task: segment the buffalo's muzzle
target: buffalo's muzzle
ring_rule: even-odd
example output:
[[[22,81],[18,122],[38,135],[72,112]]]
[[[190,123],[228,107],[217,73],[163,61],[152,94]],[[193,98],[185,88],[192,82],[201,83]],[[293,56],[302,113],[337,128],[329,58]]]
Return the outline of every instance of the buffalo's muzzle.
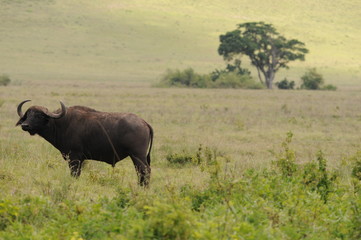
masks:
[[[24,131],[29,131],[30,129],[29,125],[27,123],[23,123],[22,122],[21,127]]]

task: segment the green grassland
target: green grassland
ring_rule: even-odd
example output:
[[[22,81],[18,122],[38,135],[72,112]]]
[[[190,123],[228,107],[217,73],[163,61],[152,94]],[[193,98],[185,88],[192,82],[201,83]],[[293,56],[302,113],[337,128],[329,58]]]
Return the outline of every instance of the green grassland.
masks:
[[[276,81],[286,77],[297,82],[306,68],[315,67],[325,76],[326,82],[347,88],[361,85],[361,68],[359,58],[361,51],[358,41],[361,36],[359,7],[359,2],[354,0],[330,2],[325,0],[317,1],[284,0],[275,2],[262,0],[250,1],[219,0],[183,1],[133,1],[129,3],[120,3],[112,0],[102,1],[98,0],[60,1],[51,0],[45,1],[0,0],[0,30],[1,34],[0,45],[0,71],[8,74],[17,80],[117,80],[128,82],[157,82],[161,74],[168,68],[180,68],[193,67],[197,72],[205,73],[224,66],[222,59],[217,53],[219,35],[234,29],[238,23],[249,21],[263,21],[274,24],[277,29],[288,38],[295,38],[305,42],[310,51],[305,62],[291,64],[291,69],[278,74]]]
[[[265,0],[243,1],[133,1],[127,4],[116,1],[0,0],[0,73],[8,73],[12,80],[9,86],[0,88],[0,239],[251,239],[361,239],[361,211],[361,122],[360,49],[357,42],[361,35],[358,25],[361,17],[358,13],[359,5],[358,1],[277,1],[277,5]],[[16,105],[25,98],[34,100],[23,106],[42,105],[51,110],[59,109],[59,99],[67,105],[84,105],[103,111],[136,113],[153,125],[155,135],[152,162],[151,186],[147,189],[138,187],[134,168],[130,159],[125,159],[113,168],[105,163],[87,161],[80,179],[71,178],[67,164],[56,149],[38,136],[31,136],[14,125],[18,120]],[[287,37],[296,38],[306,43],[310,50],[305,62],[291,64],[291,69],[279,74],[278,80],[286,76],[291,80],[297,80],[308,67],[316,67],[324,76],[326,81],[339,87],[338,91],[306,91],[156,88],[151,86],[167,68],[193,67],[197,72],[209,72],[224,65],[216,51],[219,34],[234,29],[236,24],[245,21],[265,21],[273,24]],[[200,160],[200,164],[170,164],[170,156]]]

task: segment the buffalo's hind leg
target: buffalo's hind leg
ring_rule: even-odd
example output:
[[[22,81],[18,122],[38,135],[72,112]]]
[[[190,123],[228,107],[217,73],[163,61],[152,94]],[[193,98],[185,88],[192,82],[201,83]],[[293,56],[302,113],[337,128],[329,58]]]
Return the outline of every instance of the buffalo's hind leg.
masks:
[[[81,173],[81,169],[83,161],[79,160],[68,160],[68,164],[70,169],[71,176],[77,178],[79,177]]]
[[[147,161],[147,157],[145,156],[141,158],[138,157],[133,155],[130,155],[131,158],[135,167],[138,177],[138,182],[140,186],[147,187],[149,186],[150,179],[151,169]]]

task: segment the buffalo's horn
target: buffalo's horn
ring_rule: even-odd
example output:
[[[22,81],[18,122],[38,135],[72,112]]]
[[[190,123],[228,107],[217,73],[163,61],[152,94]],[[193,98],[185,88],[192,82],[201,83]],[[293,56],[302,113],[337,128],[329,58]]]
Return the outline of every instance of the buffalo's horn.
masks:
[[[59,113],[46,112],[44,113],[48,116],[55,119],[58,119],[64,116],[66,112],[66,108],[64,104],[60,101],[61,107],[61,112]]]
[[[22,109],[23,104],[32,100],[25,100],[23,101],[19,104],[17,108],[17,112],[20,118],[24,117],[23,116]]]

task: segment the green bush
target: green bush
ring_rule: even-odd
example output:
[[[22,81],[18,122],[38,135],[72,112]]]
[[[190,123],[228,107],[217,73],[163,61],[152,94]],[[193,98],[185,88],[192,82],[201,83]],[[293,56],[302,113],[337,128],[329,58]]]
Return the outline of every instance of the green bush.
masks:
[[[213,81],[210,85],[210,87],[215,88],[233,88],[252,89],[260,89],[264,88],[262,84],[254,81],[252,77],[251,76],[247,74],[241,75],[234,72],[223,72],[219,74],[218,78]]]
[[[302,82],[301,87],[302,89],[315,90],[321,89],[321,87],[324,83],[324,81],[323,76],[319,73],[317,72],[316,68],[312,68],[307,71],[306,72],[301,78]]]
[[[361,181],[361,151],[358,151],[355,155],[351,157],[352,171],[352,176]]]
[[[320,195],[321,199],[326,203],[328,199],[328,196],[331,191],[334,179],[335,178],[328,176],[330,175],[326,168],[327,166],[327,160],[325,159],[322,151],[317,152],[317,163],[313,162],[309,163],[304,166],[304,172],[302,177],[303,179],[303,183],[307,186],[313,191],[317,191]]]
[[[11,81],[10,77],[8,75],[4,74],[0,75],[0,86],[7,86]]]
[[[273,154],[276,158],[276,159],[273,163],[281,172],[283,176],[287,177],[291,177],[297,170],[298,167],[296,163],[295,164],[296,159],[296,155],[294,151],[294,150],[291,149],[289,145],[290,145],[292,141],[293,134],[292,132],[288,132],[286,138],[284,142],[282,142],[282,146],[283,150],[278,153],[273,153]]]
[[[175,70],[168,69],[162,78],[159,84],[155,86],[162,87],[187,87],[202,88],[206,88],[208,84],[210,81],[210,77],[207,75],[196,74],[192,68],[188,68],[182,71],[181,71],[177,69]]]
[[[320,177],[317,186],[317,191],[320,195],[322,200],[326,203],[328,199],[328,195],[331,191],[332,181],[330,178],[326,166],[327,168],[327,160],[325,159],[322,151],[319,151],[317,155],[318,169]]]
[[[278,88],[281,89],[294,89],[295,83],[294,81],[288,81],[286,77],[285,79],[279,82],[277,82],[275,83]]]
[[[318,73],[315,67],[311,69],[309,69],[301,78],[302,82],[301,87],[301,89],[316,90],[329,90],[333,91],[337,90],[337,87],[333,85],[329,84],[328,85],[324,85],[324,80],[322,74]]]

